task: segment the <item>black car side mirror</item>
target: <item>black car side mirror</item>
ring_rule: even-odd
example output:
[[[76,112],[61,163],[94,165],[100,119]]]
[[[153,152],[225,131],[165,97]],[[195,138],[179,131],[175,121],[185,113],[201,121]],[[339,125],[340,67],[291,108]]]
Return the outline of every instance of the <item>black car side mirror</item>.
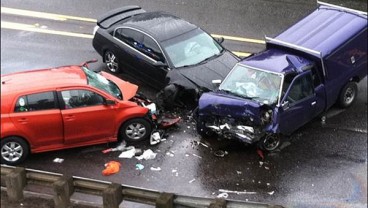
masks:
[[[224,37],[221,37],[217,38],[213,38],[220,44],[224,42]]]
[[[167,64],[160,61],[156,61],[158,62],[154,62],[153,65],[157,67],[167,67],[168,65]]]

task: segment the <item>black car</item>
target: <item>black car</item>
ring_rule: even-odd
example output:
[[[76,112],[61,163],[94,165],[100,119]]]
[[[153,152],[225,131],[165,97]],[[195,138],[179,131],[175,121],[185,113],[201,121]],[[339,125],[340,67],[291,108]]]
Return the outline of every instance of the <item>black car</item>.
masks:
[[[196,104],[202,92],[213,90],[216,86],[212,84],[212,80],[223,80],[237,62],[240,59],[232,53],[221,46],[223,39],[216,40],[207,33],[197,26],[175,16],[162,12],[147,12],[138,6],[126,6],[109,12],[98,20],[94,31],[93,46],[98,53],[103,57],[109,71],[113,73],[125,72],[139,79],[161,91],[160,95],[164,103],[170,106],[175,103]]]

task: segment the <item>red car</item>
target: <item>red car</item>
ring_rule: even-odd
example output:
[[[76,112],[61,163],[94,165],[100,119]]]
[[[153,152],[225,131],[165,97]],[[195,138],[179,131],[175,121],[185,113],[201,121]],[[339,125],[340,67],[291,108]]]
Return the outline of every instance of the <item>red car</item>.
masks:
[[[5,75],[1,75],[1,163],[12,165],[22,162],[29,154],[104,143],[120,140],[133,141],[140,141],[149,137],[153,127],[153,115],[150,109],[138,101],[143,101],[136,97],[137,86],[104,72],[96,73],[88,69],[87,63],[82,65],[66,66],[55,68],[35,70]]]

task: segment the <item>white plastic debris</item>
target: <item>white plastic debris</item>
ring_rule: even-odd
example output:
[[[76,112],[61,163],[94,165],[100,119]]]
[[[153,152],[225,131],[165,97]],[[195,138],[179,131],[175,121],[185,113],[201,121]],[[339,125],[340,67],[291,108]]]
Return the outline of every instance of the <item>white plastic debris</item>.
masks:
[[[228,198],[229,194],[228,196],[228,193],[219,193],[221,194],[217,195],[217,198],[224,198],[224,199]]]
[[[170,151],[165,154],[171,157],[175,157],[174,156],[173,152]]]
[[[153,145],[157,144],[161,142],[161,137],[158,131],[154,132],[152,132],[150,139],[150,144]]]
[[[245,190],[243,191],[235,191],[223,189],[219,189],[219,192],[227,193],[231,193],[239,195],[242,194],[257,194],[257,192],[250,192]]]
[[[55,158],[53,161],[53,162],[57,163],[61,163],[65,160],[64,159],[60,158]]]
[[[146,160],[155,159],[155,158],[157,154],[158,153],[155,153],[150,149],[146,150],[145,150],[141,156],[139,156],[135,157],[139,160],[145,159]]]
[[[193,183],[196,179],[193,179],[189,181],[189,183]]]
[[[273,195],[274,193],[274,191],[272,191],[267,193],[270,195]]]
[[[135,147],[130,147],[128,148],[127,149],[127,150],[122,152],[118,157],[121,158],[131,158],[135,156],[136,152],[136,151]]]
[[[242,174],[242,172],[240,171],[236,171],[238,175]]]
[[[161,168],[159,167],[151,167],[150,169],[153,171],[161,171]]]
[[[194,156],[198,158],[202,159],[202,157],[195,154],[191,154]]]
[[[136,170],[143,170],[144,169],[144,165],[140,164],[136,164]]]

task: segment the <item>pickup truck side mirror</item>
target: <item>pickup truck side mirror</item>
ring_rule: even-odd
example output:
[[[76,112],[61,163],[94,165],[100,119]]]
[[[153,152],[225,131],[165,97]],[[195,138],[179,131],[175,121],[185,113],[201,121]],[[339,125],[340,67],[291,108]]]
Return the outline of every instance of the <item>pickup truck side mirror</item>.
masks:
[[[290,105],[289,101],[287,101],[285,100],[281,105],[283,109],[284,110],[285,110],[289,109]]]
[[[113,100],[105,100],[103,104],[108,106],[113,105],[114,105],[117,103]]]
[[[212,80],[212,84],[216,87],[220,87],[218,86],[220,85],[222,81],[220,80]]]

